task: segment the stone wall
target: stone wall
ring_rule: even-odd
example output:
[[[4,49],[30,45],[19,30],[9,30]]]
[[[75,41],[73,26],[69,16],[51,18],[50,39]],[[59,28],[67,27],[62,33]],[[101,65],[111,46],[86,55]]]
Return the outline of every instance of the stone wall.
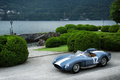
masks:
[[[22,37],[28,42],[26,43],[37,42],[41,39],[45,40],[45,42],[48,38],[52,37],[56,37],[60,36],[60,35],[59,31],[58,33],[52,32],[48,32],[50,33],[43,33],[29,34],[23,34],[17,35]]]

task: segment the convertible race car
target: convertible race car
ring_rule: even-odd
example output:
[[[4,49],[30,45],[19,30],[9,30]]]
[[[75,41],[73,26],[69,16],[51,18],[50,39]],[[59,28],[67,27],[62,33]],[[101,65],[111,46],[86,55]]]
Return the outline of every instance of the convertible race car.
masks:
[[[72,71],[74,73],[78,73],[80,70],[81,69],[85,67],[93,66],[96,65],[94,66],[98,65],[104,67],[102,66],[106,66],[107,62],[111,59],[111,53],[106,52],[104,51],[100,51],[94,48],[90,48],[90,49],[85,50],[87,51],[81,52],[83,51],[78,51],[74,54],[70,54],[64,55],[58,57],[53,61],[53,65],[57,68],[61,70],[68,71]]]

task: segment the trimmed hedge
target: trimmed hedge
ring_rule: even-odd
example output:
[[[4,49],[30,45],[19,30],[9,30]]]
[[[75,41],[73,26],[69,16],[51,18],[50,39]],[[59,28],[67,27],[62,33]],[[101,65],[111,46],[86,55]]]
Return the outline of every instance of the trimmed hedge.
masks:
[[[50,37],[52,38],[48,38],[45,44],[46,47],[48,48],[55,47],[59,47],[61,45],[61,41],[59,37]]]
[[[102,26],[101,31],[104,32],[110,32],[108,31],[110,27],[109,25],[104,25],[106,26]]]
[[[77,30],[82,30],[82,26],[83,27],[85,26],[82,24],[78,24],[77,26]]]
[[[3,67],[13,66],[19,64],[24,63],[28,58],[28,56],[29,52],[28,54],[27,44],[25,40],[21,37],[15,36],[9,35],[11,36],[6,35],[4,36],[0,36],[0,66]]]
[[[71,35],[71,33],[65,33],[60,36],[61,44],[62,45],[66,45],[67,44],[67,40]]]
[[[95,25],[91,25],[87,24],[86,25],[78,24],[77,27],[78,30],[82,30],[93,31],[98,31],[98,29]]]
[[[70,29],[69,30],[68,28],[67,33],[76,33],[80,31],[81,30],[76,30],[72,28]]]
[[[71,35],[67,40],[68,51],[71,51],[69,52],[74,51],[74,46],[75,38],[75,34],[73,32]]]
[[[56,28],[56,32],[60,32],[60,34],[67,33],[67,29],[65,27],[59,26],[61,27]]]
[[[73,28],[71,28],[67,30],[67,33],[71,33],[75,31],[75,29]]]
[[[86,28],[88,28],[88,31],[98,31],[98,28],[94,25],[90,25]]]
[[[89,48],[95,48],[99,49],[101,45],[101,42],[99,36],[97,34],[87,31],[81,31],[76,34],[72,34],[68,39],[67,46],[68,44],[68,49],[69,51],[73,51],[76,52],[78,50],[82,50],[83,51]]]
[[[120,25],[114,25],[110,26],[110,27],[108,31],[111,32],[117,32],[119,30],[120,26]]]
[[[66,24],[65,27],[67,30],[71,28],[77,29],[77,26],[73,24]]]
[[[83,25],[82,27],[81,25],[81,30],[88,30],[88,25]]]
[[[102,45],[101,48],[105,50],[114,51],[120,51],[120,34],[110,34],[112,35],[102,36],[101,39],[102,43],[101,41]]]
[[[120,33],[120,29],[116,32],[119,33]]]

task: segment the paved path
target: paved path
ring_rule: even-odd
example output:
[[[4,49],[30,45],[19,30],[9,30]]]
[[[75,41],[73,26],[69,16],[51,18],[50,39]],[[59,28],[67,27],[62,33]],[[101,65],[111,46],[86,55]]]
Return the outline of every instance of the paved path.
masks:
[[[30,54],[29,58],[26,63],[12,67],[0,68],[0,80],[120,80],[120,52],[112,52],[112,59],[108,64],[106,67],[96,67],[89,69],[82,70],[78,73],[77,74],[73,74],[69,72],[67,72],[61,71],[53,67],[55,66],[52,65],[52,61],[55,60],[53,59],[60,55],[67,54],[69,53],[61,53],[61,54],[54,52],[48,53],[50,52],[38,52],[32,51],[32,49],[36,49],[35,47],[33,48],[29,48]],[[52,55],[55,53],[57,55]]]
[[[35,51],[35,49],[44,48],[46,46],[39,46],[41,47],[33,46],[35,47],[30,47],[28,48],[29,54],[29,58],[34,57],[38,57],[43,56],[52,55],[57,53],[61,53],[59,52],[47,51]]]

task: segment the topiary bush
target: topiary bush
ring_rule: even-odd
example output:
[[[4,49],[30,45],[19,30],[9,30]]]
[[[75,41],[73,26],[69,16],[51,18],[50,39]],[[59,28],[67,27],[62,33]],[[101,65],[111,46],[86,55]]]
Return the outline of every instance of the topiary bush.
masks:
[[[77,30],[82,30],[82,26],[83,27],[85,26],[82,24],[78,24],[77,26]]]
[[[120,33],[120,29],[116,32],[119,33]]]
[[[71,28],[77,29],[77,26],[73,24],[66,24],[65,27],[67,30]]]
[[[105,50],[114,51],[120,51],[120,34],[111,34],[113,35],[108,35],[101,38],[102,40],[101,39],[102,43],[101,41],[102,45],[101,48]]]
[[[86,25],[82,25],[84,26],[81,26],[81,30],[88,30],[87,26]]]
[[[69,52],[74,51],[74,47],[75,37],[75,33],[72,33],[71,35],[67,40],[68,51],[71,51]]]
[[[98,28],[94,25],[90,25],[86,28],[89,28],[86,30],[91,31],[98,31]]]
[[[66,45],[67,44],[67,40],[69,37],[70,35],[71,37],[71,33],[65,33],[60,36],[61,44],[62,45]]]
[[[110,27],[109,25],[104,25],[106,26],[102,26],[101,31],[104,32],[110,32],[108,31]]]
[[[29,52],[28,54],[27,44],[25,40],[21,37],[15,36],[9,35],[11,36],[6,35],[4,36],[0,36],[0,66],[3,67],[13,66],[19,64],[24,63],[28,58],[28,56]]]
[[[60,32],[60,34],[67,33],[67,29],[65,27],[59,26],[61,27],[56,28],[56,32]]]
[[[67,33],[76,33],[80,31],[81,30],[76,30],[73,28],[70,29],[69,30],[68,28]]]
[[[118,25],[114,25],[110,26],[110,27],[108,31],[111,32],[117,32],[118,31],[120,26]]]
[[[45,46],[48,48],[55,47],[59,47],[61,45],[61,41],[59,37],[50,37],[52,38],[48,38],[46,41]]]
[[[72,34],[68,39],[67,46],[68,44],[68,50],[71,51],[75,51],[76,52],[78,50],[82,50],[83,51],[89,48],[95,48],[99,49],[101,45],[101,42],[99,36],[97,34],[87,31],[81,31],[76,34]]]
[[[75,31],[75,29],[73,28],[71,28],[67,30],[67,33],[71,33]]]

